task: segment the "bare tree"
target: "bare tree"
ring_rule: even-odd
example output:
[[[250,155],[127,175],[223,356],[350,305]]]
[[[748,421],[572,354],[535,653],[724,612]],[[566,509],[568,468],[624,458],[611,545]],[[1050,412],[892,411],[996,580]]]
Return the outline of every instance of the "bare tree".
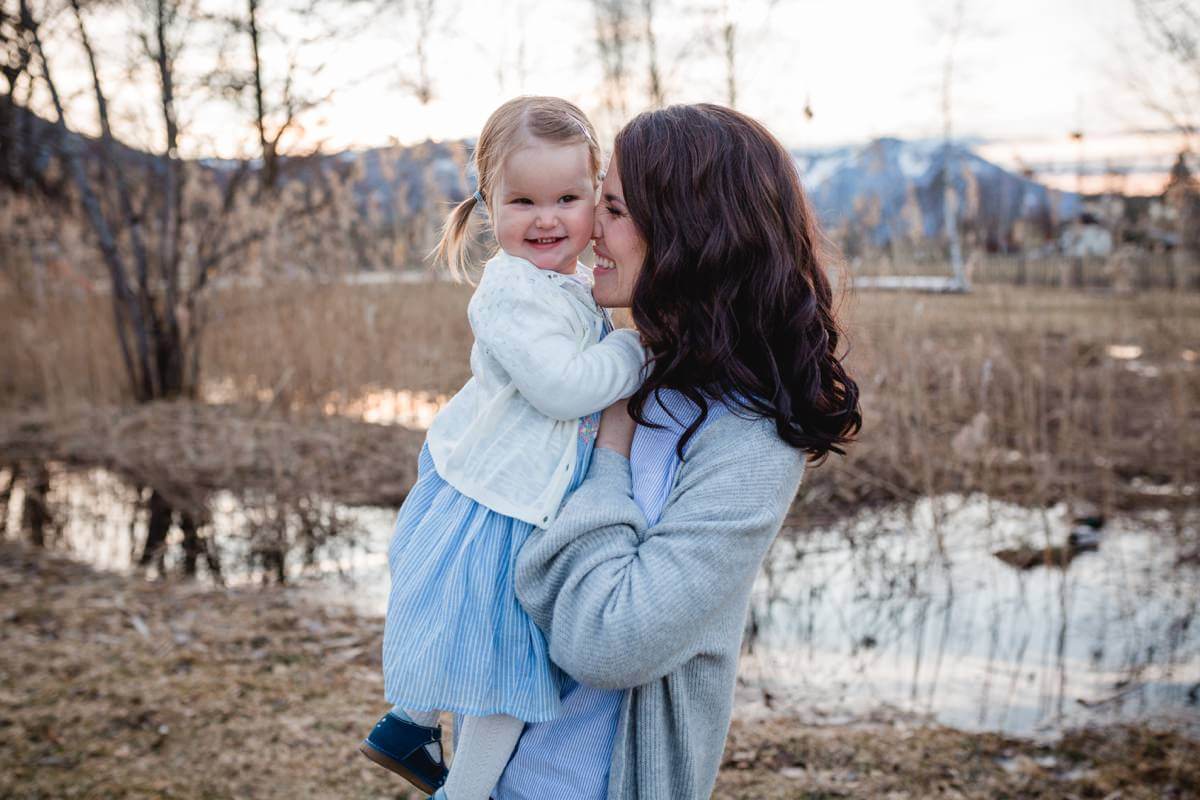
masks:
[[[402,74],[399,80],[401,87],[411,92],[421,105],[428,105],[434,97],[434,89],[432,76],[429,64],[429,44],[434,31],[438,10],[437,0],[412,0],[413,32],[413,42],[415,65],[415,75]]]
[[[1195,259],[1200,250],[1200,184],[1193,175],[1184,153],[1179,153],[1171,171],[1168,183],[1163,195],[1167,203],[1174,211],[1180,244],[1178,256],[1170,262],[1169,282],[1172,289],[1180,288],[1183,282],[1181,274],[1187,270],[1183,263],[1188,259]]]
[[[1132,0],[1142,39],[1149,51],[1136,67],[1131,66],[1127,80],[1146,108],[1156,114],[1185,138],[1185,142],[1190,148],[1200,128],[1200,3],[1195,0]],[[1147,63],[1152,70],[1149,74],[1141,67]]]
[[[665,89],[660,67],[657,40],[655,33],[654,24],[656,5],[655,0],[642,0],[642,9],[647,56],[648,93],[652,107],[660,108],[666,105]]]
[[[968,286],[962,250],[959,217],[959,199],[955,183],[958,175],[956,152],[953,139],[954,131],[954,92],[958,75],[960,49],[967,27],[967,0],[953,0],[947,17],[935,20],[943,45],[940,86],[940,107],[942,122],[943,155],[942,168],[943,191],[942,196],[943,226],[948,242],[950,264],[954,279],[959,289],[966,290]]]
[[[251,71],[255,118],[255,126],[258,134],[262,164],[260,175],[260,186],[264,191],[273,192],[278,188],[279,176],[279,154],[280,142],[296,121],[299,113],[316,105],[317,101],[297,98],[293,90],[296,61],[294,54],[289,58],[279,101],[281,119],[272,126],[269,120],[271,113],[267,104],[263,70],[262,35],[259,25],[259,0],[247,0],[246,32],[251,48],[252,67]]]
[[[613,126],[619,126],[624,120],[628,112],[628,83],[633,47],[636,41],[631,0],[591,0],[595,22],[595,42],[602,70],[602,100],[608,123]]]
[[[0,73],[4,80],[3,94],[0,98],[0,155],[0,182],[15,187],[27,185],[36,174],[27,167],[33,156],[30,128],[15,110],[27,104],[32,92],[34,76],[31,69],[32,47],[28,35],[28,24],[24,17],[28,12],[27,5],[23,3],[12,9],[6,1],[0,8]]]
[[[667,0],[591,0],[595,23],[595,42],[603,79],[603,105],[610,124],[619,125],[623,123],[632,101],[660,109],[668,103],[669,85],[686,54],[704,42],[703,32],[679,42],[669,43],[665,49],[660,39],[658,21],[664,17],[679,21],[687,17],[681,8]],[[632,77],[645,68],[645,94],[631,89]],[[680,26],[675,25],[672,31],[677,34]]]
[[[261,0],[246,0],[243,13],[233,10],[219,14],[204,14],[203,19],[214,26],[220,44],[216,67],[202,77],[208,89],[245,109],[252,119],[256,134],[261,165],[258,175],[259,193],[274,194],[281,186],[284,138],[300,125],[303,117],[329,101],[334,93],[301,88],[314,84],[324,65],[305,67],[310,46],[336,37],[339,31],[334,24],[327,25],[317,33],[303,33],[305,23],[318,18],[327,0],[313,0],[301,6],[273,5],[268,19],[264,21],[264,8]],[[267,54],[268,45],[284,54],[274,63]]]
[[[65,105],[37,19],[25,0],[20,0],[20,34],[29,41],[32,62],[51,101],[57,135],[51,144],[66,172],[92,234],[110,283],[115,334],[133,398],[137,402],[194,397],[199,387],[199,349],[204,320],[204,296],[211,274],[267,232],[230,225],[248,171],[241,168],[217,182],[205,174],[206,185],[219,196],[216,202],[187,200],[199,168],[179,155],[183,130],[179,120],[179,64],[194,19],[190,8],[177,0],[145,0],[130,9],[140,65],[151,69],[155,77],[155,104],[161,124],[154,154],[140,153],[121,145],[114,132],[109,97],[91,30],[90,9],[82,0],[68,0],[66,7],[74,41],[83,55],[100,135],[97,156],[87,154],[81,149],[82,138],[68,129]],[[157,560],[175,512],[166,496],[152,487],[148,502],[152,517],[142,555],[143,564]],[[198,553],[196,517],[179,512],[188,552]]]
[[[718,5],[702,6],[697,10],[707,19],[704,38],[710,53],[715,53],[722,63],[725,103],[735,109],[739,103],[741,72],[744,68],[742,49],[747,42],[755,43],[770,35],[770,23],[774,13],[783,0],[762,0],[758,2],[740,2],[734,3],[729,0],[721,0]],[[760,18],[747,29],[745,19]]]

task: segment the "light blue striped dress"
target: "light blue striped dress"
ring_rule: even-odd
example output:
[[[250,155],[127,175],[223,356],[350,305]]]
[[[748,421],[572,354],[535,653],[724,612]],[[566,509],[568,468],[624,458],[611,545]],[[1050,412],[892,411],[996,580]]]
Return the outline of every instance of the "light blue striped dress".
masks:
[[[475,716],[507,714],[526,721],[549,720],[559,713],[563,673],[550,662],[544,636],[518,603],[512,583],[518,551],[534,526],[496,512],[463,495],[439,476],[426,446],[419,456],[418,479],[400,509],[388,555],[391,580],[382,656],[386,700],[408,710],[442,710]],[[600,414],[596,413],[580,420],[577,467],[569,489],[577,487],[589,466]]]
[[[613,744],[625,691],[599,689],[580,684],[567,676],[563,689],[561,714],[553,720],[526,725],[518,745],[492,795],[494,800],[602,800],[606,799]],[[646,420],[664,426],[660,428],[637,426],[630,454],[633,496],[651,526],[658,521],[673,488],[680,464],[676,449],[680,437],[699,412],[676,390],[662,390],[645,407]],[[708,416],[697,433],[728,410],[724,404],[710,403]]]

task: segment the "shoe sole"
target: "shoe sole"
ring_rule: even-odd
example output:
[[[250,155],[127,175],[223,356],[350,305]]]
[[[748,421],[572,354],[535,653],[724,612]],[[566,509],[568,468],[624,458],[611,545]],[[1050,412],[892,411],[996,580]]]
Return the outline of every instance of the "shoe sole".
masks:
[[[407,768],[403,764],[377,749],[364,740],[359,746],[359,751],[371,761],[400,776],[426,794],[432,795],[438,787],[433,786]]]

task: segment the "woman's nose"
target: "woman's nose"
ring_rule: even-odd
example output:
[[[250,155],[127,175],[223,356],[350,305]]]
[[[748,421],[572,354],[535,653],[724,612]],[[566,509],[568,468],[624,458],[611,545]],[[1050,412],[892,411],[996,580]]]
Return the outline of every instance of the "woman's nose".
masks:
[[[603,233],[601,223],[601,218],[599,213],[596,213],[594,219],[592,237],[593,240],[599,240],[603,237]]]

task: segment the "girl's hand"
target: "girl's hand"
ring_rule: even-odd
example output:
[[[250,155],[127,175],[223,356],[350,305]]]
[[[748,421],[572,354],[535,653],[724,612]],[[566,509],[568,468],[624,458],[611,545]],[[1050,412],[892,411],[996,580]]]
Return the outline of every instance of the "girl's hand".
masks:
[[[628,459],[630,455],[632,441],[636,427],[636,423],[628,414],[627,400],[620,400],[607,407],[602,413],[595,447],[612,450]]]

